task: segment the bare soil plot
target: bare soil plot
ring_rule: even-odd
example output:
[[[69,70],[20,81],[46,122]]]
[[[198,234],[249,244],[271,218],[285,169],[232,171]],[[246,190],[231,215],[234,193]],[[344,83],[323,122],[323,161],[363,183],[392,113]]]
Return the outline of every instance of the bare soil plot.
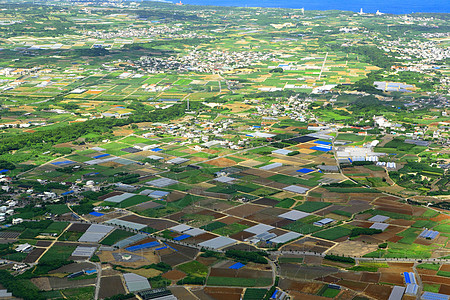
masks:
[[[36,246],[41,247],[47,247],[51,245],[52,243],[53,242],[49,241],[40,240],[36,242]]]
[[[184,272],[177,270],[172,270],[163,274],[162,277],[163,277],[170,280],[177,281],[187,276],[186,275]]]
[[[387,300],[389,297],[392,290],[392,287],[387,285],[381,285],[369,284],[369,285],[364,291],[364,293],[376,299],[383,300]]]
[[[313,282],[305,282],[297,281],[285,278],[281,278],[279,282],[279,285],[283,290],[296,291],[308,294],[316,294],[323,285],[324,284]]]
[[[84,233],[90,226],[90,224],[74,223],[67,229],[67,231],[74,232],[79,232]]]
[[[258,212],[264,209],[265,209],[265,207],[252,204],[244,204],[230,209],[226,211],[228,214],[243,218],[249,216]]]
[[[34,263],[45,251],[45,249],[40,248],[36,248],[30,252],[24,260],[23,262],[26,263]]]
[[[111,297],[118,294],[126,294],[126,293],[121,276],[117,275],[118,276],[102,277],[100,280],[100,285],[99,298],[102,299],[106,298]]]
[[[226,216],[228,217],[223,218],[217,221],[221,221],[219,222],[229,225],[240,221],[242,220],[236,217]]]
[[[445,264],[441,265],[441,266],[439,270],[444,271],[450,272],[450,264]]]
[[[196,297],[187,290],[187,289],[183,287],[179,287],[171,286],[173,287],[169,287],[169,289],[176,298],[177,296],[177,299],[190,300],[197,300],[198,298]]]
[[[261,198],[252,202],[253,204],[264,205],[273,207],[279,203],[279,201],[273,199],[265,198]]]
[[[345,280],[341,280],[337,283],[340,285],[356,291],[364,291],[368,285],[368,284],[363,282],[357,281]]]
[[[242,288],[224,288],[204,287],[204,292],[212,297],[217,300],[240,300],[243,290]]]
[[[378,283],[381,275],[380,273],[376,273],[362,272],[361,279],[359,279],[363,282],[374,283]]]

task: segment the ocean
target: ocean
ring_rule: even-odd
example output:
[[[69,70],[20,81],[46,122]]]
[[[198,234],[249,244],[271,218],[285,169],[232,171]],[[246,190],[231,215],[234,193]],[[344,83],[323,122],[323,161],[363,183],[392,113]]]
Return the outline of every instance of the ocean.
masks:
[[[182,0],[184,4],[199,5],[232,6],[249,7],[267,7],[290,8],[303,8],[306,10],[333,10],[331,9],[359,12],[361,8],[368,13],[374,13],[378,10],[383,13],[400,14],[405,14],[419,12],[450,13],[450,0],[407,0],[403,1],[395,0],[313,0],[306,1],[286,0],[221,0],[217,1],[207,0]],[[179,2],[177,0],[173,2]]]

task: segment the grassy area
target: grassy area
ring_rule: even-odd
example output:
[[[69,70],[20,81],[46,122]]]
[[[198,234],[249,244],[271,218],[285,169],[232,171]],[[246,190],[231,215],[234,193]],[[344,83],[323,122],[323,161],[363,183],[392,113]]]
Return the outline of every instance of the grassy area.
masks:
[[[314,233],[313,236],[329,240],[335,240],[348,235],[350,234],[351,230],[347,228],[340,226],[328,229],[318,232]]]
[[[403,237],[399,242],[399,243],[408,244],[412,244],[415,240],[419,234],[421,230],[419,230],[416,228],[409,228],[404,231],[397,234],[399,236]]]
[[[330,298],[335,298],[341,291],[341,290],[329,288],[328,286],[324,286],[327,287],[323,290],[321,289],[318,294],[320,296]]]
[[[177,269],[189,275],[199,277],[205,277],[208,273],[208,267],[197,261],[192,261],[178,266],[177,265]]]
[[[65,299],[74,300],[80,300],[93,299],[95,291],[95,287],[91,286],[87,287],[81,287],[69,289],[67,289],[60,291],[63,295],[64,300]]]
[[[243,300],[257,300],[264,299],[265,294],[266,296],[267,290],[265,289],[261,289],[247,288],[243,297]]]
[[[303,263],[303,258],[301,257],[282,257],[278,258],[279,263]]]
[[[40,262],[50,262],[56,259],[64,260],[68,260],[72,253],[76,248],[76,246],[62,245],[55,245],[49,249],[40,260]]]
[[[439,293],[439,290],[441,285],[439,284],[434,284],[424,283],[423,286],[423,291],[426,291],[435,293]]]
[[[227,224],[217,221],[216,221],[201,227],[203,229],[209,231],[213,231],[221,228],[227,226]]]
[[[207,285],[212,286],[228,286],[251,287],[259,287],[268,286],[272,284],[272,278],[246,278],[224,277],[218,277],[210,276],[207,281]]]
[[[429,263],[422,263],[417,266],[417,268],[421,269],[425,269],[438,271],[440,267],[440,265],[439,264]]]
[[[348,217],[350,218],[353,214],[350,212],[339,210],[335,210],[331,212],[338,215],[346,216],[344,217]]]
[[[61,241],[78,241],[78,239],[84,234],[79,232],[74,232],[66,231],[60,236],[58,240]]]
[[[294,222],[282,227],[282,228],[297,232],[303,234],[308,234],[316,232],[322,229],[321,228],[312,224],[308,224],[301,221],[303,220],[298,220]]]
[[[374,209],[368,212],[369,213],[373,215],[383,215],[389,217],[393,219],[400,219],[411,220],[413,216],[409,215],[385,211],[383,210]]]
[[[350,268],[347,270],[358,271],[356,272],[362,271],[373,272],[377,272],[378,270],[378,268],[388,268],[389,266],[388,264],[384,263],[363,262],[360,262],[359,265]]]
[[[249,228],[249,226],[241,224],[235,223],[219,228],[212,231],[214,233],[224,236],[229,236],[242,231],[245,229]]]
[[[49,233],[54,233],[58,235],[70,224],[67,222],[55,222],[51,224],[42,232]]]
[[[46,208],[53,214],[59,215],[70,212],[70,209],[66,206],[68,205],[62,204],[57,204],[53,205],[47,205]]]
[[[449,277],[450,277],[450,271],[438,271],[437,274],[438,276]]]
[[[152,199],[147,196],[143,195],[135,195],[119,203],[115,203],[107,202],[109,206],[124,208],[125,208],[136,205],[142,203],[152,200]]]
[[[324,208],[330,205],[331,205],[331,203],[325,202],[320,202],[306,201],[300,205],[295,207],[294,209],[310,213]]]
[[[419,245],[414,243],[410,245],[409,244],[393,243],[388,243],[388,249],[383,257],[390,258],[413,258],[422,259],[431,257],[431,250],[434,248],[429,246]]]
[[[281,201],[277,204],[276,203],[275,207],[286,208],[290,208],[295,202],[295,200],[288,198],[286,199],[285,199]]]
[[[419,228],[425,228],[423,227],[430,229],[434,227],[434,226],[438,224],[438,223],[433,221],[427,220],[417,220],[412,226],[412,227]]]
[[[135,234],[124,230],[115,229],[111,234],[110,234],[100,242],[102,245],[106,245],[111,246],[115,244],[117,242],[126,238],[134,235]]]

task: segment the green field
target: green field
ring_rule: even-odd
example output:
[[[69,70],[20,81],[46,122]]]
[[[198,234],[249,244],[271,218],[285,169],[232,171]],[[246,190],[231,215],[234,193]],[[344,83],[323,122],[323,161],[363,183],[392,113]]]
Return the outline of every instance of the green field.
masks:
[[[335,240],[348,235],[350,234],[351,230],[347,228],[340,226],[336,226],[338,227],[335,227],[318,232],[314,233],[313,236],[329,240]]]
[[[331,205],[331,203],[323,202],[317,202],[309,201],[305,201],[305,202],[298,206],[294,207],[294,209],[310,213],[324,208],[330,205]]]
[[[273,283],[271,278],[247,278],[225,277],[218,277],[210,276],[207,281],[207,285],[210,286],[225,286],[248,287],[260,287],[269,286]]]
[[[111,234],[110,234],[100,242],[102,245],[106,245],[111,246],[118,242],[118,241],[122,240],[126,238],[134,235],[135,234],[124,230],[115,229]]]

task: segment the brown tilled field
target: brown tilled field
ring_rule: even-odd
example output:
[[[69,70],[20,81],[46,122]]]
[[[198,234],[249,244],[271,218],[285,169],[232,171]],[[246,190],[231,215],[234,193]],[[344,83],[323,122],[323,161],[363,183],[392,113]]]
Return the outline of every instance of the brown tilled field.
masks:
[[[45,249],[40,248],[36,248],[30,252],[24,260],[23,262],[26,263],[33,263],[44,253]]]
[[[197,300],[199,299],[192,294],[185,288],[184,287],[180,287],[172,286],[173,287],[169,287],[169,289],[176,298],[177,296],[177,299],[190,300]]]
[[[361,292],[365,290],[368,285],[368,284],[363,282],[357,281],[345,280],[341,280],[337,283],[340,285],[348,288],[352,290],[359,291]]]
[[[312,282],[304,282],[291,280],[286,278],[281,278],[279,284],[280,286],[283,290],[296,291],[308,294],[316,294],[320,289],[323,285],[324,284]]]
[[[387,300],[389,297],[392,290],[392,287],[387,285],[381,285],[369,284],[369,285],[364,291],[364,293],[376,299],[383,300]]]
[[[380,278],[380,273],[376,273],[362,272],[361,279],[359,279],[363,282],[374,283],[378,283]]]
[[[204,163],[211,165],[219,167],[228,167],[233,166],[237,164],[236,162],[230,159],[224,158],[219,158],[215,159]]]
[[[117,275],[118,276],[102,277],[100,281],[100,285],[99,298],[102,299],[111,297],[118,294],[125,294],[126,292],[122,281],[121,276]]]
[[[225,212],[228,214],[233,215],[239,217],[246,217],[265,209],[265,208],[266,207],[253,204],[244,204],[230,209]]]
[[[79,232],[84,233],[90,226],[90,224],[73,223],[67,230],[67,231],[74,232]]]
[[[186,275],[184,272],[177,270],[172,270],[163,274],[162,277],[163,277],[170,280],[177,281],[187,276]]]
[[[204,292],[212,297],[217,300],[240,300],[243,293],[243,289],[241,288],[224,288],[208,287],[204,287]]]

